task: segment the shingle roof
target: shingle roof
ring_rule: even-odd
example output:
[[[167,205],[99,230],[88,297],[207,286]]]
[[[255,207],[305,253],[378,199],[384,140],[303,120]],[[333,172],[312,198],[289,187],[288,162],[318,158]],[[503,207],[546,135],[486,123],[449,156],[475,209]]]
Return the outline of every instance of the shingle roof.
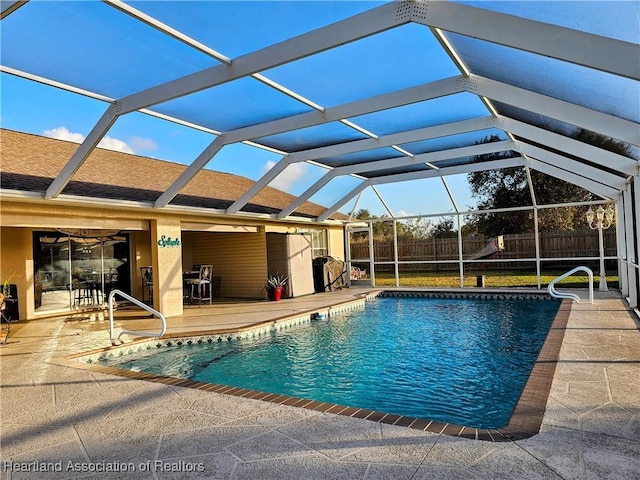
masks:
[[[97,148],[79,169],[64,190],[65,194],[98,198],[151,202],[155,201],[187,167],[185,165],[105,149]],[[79,146],[74,143],[0,128],[0,148],[2,152],[0,167],[2,189],[44,192]],[[197,175],[171,203],[180,205],[218,209],[226,209],[255,182],[250,179],[236,175],[208,170],[202,170]],[[266,187],[243,208],[244,212],[275,214],[290,204],[297,197],[271,187]],[[305,217],[316,217],[325,210],[322,206],[306,201],[294,215]]]

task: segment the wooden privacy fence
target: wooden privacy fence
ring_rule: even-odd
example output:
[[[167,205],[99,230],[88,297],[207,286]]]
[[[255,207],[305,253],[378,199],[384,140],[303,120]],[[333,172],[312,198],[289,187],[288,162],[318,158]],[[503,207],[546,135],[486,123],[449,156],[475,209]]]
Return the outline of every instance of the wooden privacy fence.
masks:
[[[398,239],[398,262],[417,262],[450,261],[451,263],[440,264],[436,266],[420,265],[404,265],[404,269],[417,269],[458,270],[459,246],[457,237],[425,240],[406,240]],[[598,230],[581,231],[545,233],[540,233],[540,259],[587,257],[599,258]],[[511,260],[507,262],[500,262],[500,268],[531,268],[531,262],[512,262],[517,259],[536,259],[535,236],[533,233],[503,235],[505,249],[490,260]],[[374,240],[373,245],[375,262],[394,262],[393,240],[384,240]],[[463,259],[467,259],[487,245],[490,237],[476,236],[463,239]],[[369,241],[351,241],[351,259],[368,259]],[[615,229],[604,230],[605,256],[617,256]],[[565,266],[566,261],[551,262],[545,261],[546,266]],[[491,264],[487,262],[486,267],[491,269]]]

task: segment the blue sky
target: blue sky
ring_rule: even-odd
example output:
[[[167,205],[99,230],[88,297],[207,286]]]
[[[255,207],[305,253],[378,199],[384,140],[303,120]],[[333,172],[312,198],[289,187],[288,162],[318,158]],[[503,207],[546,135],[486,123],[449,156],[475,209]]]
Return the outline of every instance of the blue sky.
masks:
[[[54,2],[32,1],[2,21],[2,64],[114,98],[217,64],[216,60],[163,35],[98,1]],[[334,51],[330,51],[262,73],[323,106],[328,107],[458,74],[455,67],[426,28],[409,25]],[[230,58],[242,55],[371,8],[380,3],[360,1],[316,2],[189,2],[186,10],[184,2],[140,2],[129,3]],[[1,73],[1,125],[5,128],[80,142],[104,112],[107,103]],[[268,121],[271,114],[285,116],[307,111],[307,107],[271,91],[251,78],[213,91],[206,91],[154,107],[160,111],[193,119],[220,130],[233,129],[255,120]],[[214,135],[138,113],[120,116],[103,141],[102,146],[139,155],[188,164],[214,139]],[[431,179],[377,187],[394,214],[413,214],[454,211],[440,179]],[[226,146],[206,167],[257,179],[281,157],[275,153],[239,144]],[[287,169],[272,185],[294,194],[300,194],[326,171],[310,164],[297,164]],[[399,127],[398,117],[406,123],[403,128],[424,126],[414,122],[425,121],[427,110],[419,111],[418,106],[393,118],[370,115],[357,120],[380,135]],[[465,107],[449,100],[431,104],[427,114],[433,124],[487,113],[479,102]],[[340,178],[311,200],[330,206],[358,183],[353,178]],[[446,179],[461,210],[474,204],[463,175]],[[367,189],[357,206],[378,215],[386,213],[375,193]],[[239,104],[250,109],[253,120],[237,115]],[[415,52],[402,47],[409,41],[416,47],[422,61],[416,61]],[[497,2],[498,9],[509,10],[515,2]],[[330,72],[331,83],[314,72]],[[347,213],[353,205],[352,201],[341,210]],[[630,25],[621,27],[633,30],[633,18]]]

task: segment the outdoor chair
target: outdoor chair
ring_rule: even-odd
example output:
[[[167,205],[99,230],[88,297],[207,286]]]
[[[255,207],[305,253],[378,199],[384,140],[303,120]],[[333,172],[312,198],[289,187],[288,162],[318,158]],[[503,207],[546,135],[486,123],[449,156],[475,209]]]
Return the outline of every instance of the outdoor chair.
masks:
[[[144,266],[140,267],[142,287],[142,301],[151,305],[153,304],[153,266]],[[148,300],[145,302],[145,291],[148,295],[147,296]]]
[[[213,265],[201,265],[200,268],[198,277],[194,278],[186,279],[186,283],[190,289],[189,298],[189,304],[197,299],[200,306],[203,300],[208,300],[210,305],[212,304],[212,281]]]
[[[362,280],[367,278],[367,274],[366,270],[361,269],[358,267],[352,266],[354,267],[351,267],[350,275],[350,279],[353,280]]]

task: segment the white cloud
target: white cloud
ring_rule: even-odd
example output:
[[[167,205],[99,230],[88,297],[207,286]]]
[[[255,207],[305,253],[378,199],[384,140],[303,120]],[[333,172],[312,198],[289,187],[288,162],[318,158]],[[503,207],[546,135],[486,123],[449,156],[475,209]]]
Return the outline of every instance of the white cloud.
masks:
[[[62,126],[50,130],[46,130],[43,132],[45,136],[61,140],[70,141],[76,143],[82,143],[86,137],[80,133],[70,132],[66,127]],[[133,149],[124,141],[107,136],[106,136],[99,142],[98,146],[102,148],[128,153],[135,153]]]
[[[107,136],[106,136],[99,142],[98,146],[102,148],[133,154],[134,152],[132,148],[124,141]]]
[[[45,136],[56,139],[74,142],[75,143],[80,143],[84,140],[85,136],[79,133],[73,133],[69,131],[66,127],[62,126],[62,127],[55,128],[50,130],[46,130],[43,132]]]
[[[268,185],[270,186],[285,191],[289,191],[292,186],[307,175],[308,167],[305,163],[296,162],[289,165]],[[270,170],[276,163],[276,162],[269,160],[263,168],[263,174]]]

